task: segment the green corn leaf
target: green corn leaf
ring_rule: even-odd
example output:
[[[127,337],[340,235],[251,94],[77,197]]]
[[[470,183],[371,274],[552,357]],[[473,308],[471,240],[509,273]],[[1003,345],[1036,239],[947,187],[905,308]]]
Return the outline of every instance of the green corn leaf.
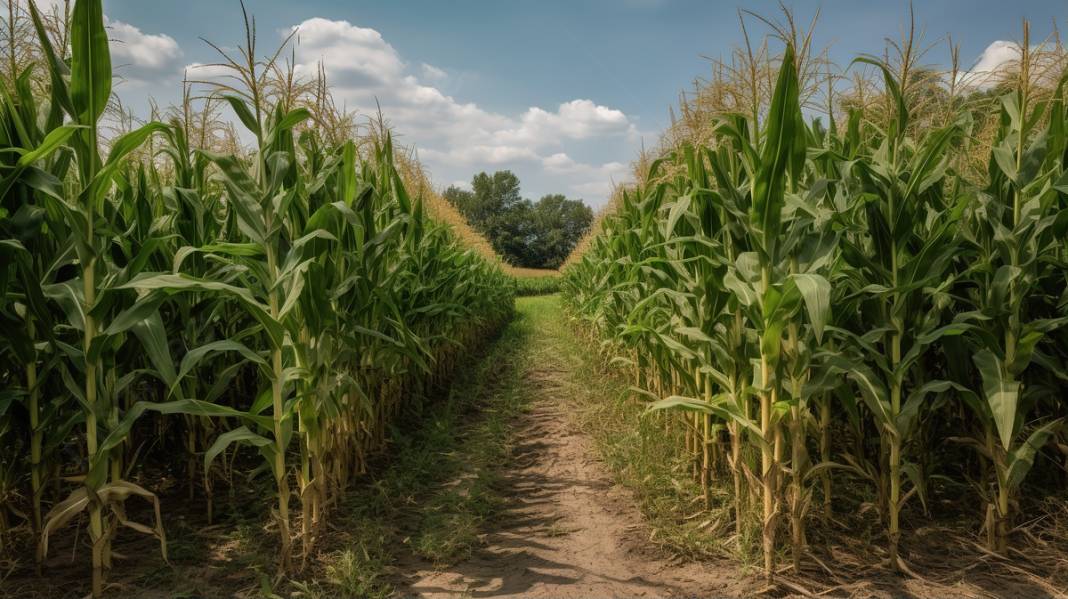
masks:
[[[871,57],[863,56],[854,59],[852,64],[861,63],[877,67],[883,76],[885,89],[895,104],[896,112],[891,137],[904,136],[906,131],[909,119],[909,112],[899,83],[889,67],[885,62]]]
[[[1003,448],[1010,449],[1017,421],[1017,411],[1020,384],[1009,375],[1001,359],[988,349],[982,349],[973,355],[973,360],[982,377],[984,394],[991,411],[998,434]]]
[[[150,293],[141,296],[129,307],[118,314],[101,333],[105,335],[117,335],[130,329],[144,320],[157,313],[166,296],[161,293]]]
[[[264,255],[264,247],[258,243],[247,243],[217,242],[199,247],[186,246],[181,248],[175,253],[172,266],[173,272],[178,274],[186,258],[197,253],[218,254],[227,256],[244,257],[259,257]]]
[[[173,360],[170,352],[166,328],[157,310],[131,327],[132,331],[140,341],[149,360],[166,385],[172,386],[176,380],[176,375]]]
[[[785,202],[784,196],[787,168],[794,152],[793,145],[798,142],[795,129],[799,120],[796,114],[800,111],[798,84],[794,61],[794,51],[792,45],[787,45],[782,61],[770,108],[759,170],[753,182],[751,222],[759,232],[763,253],[774,263],[780,229],[782,208]]]
[[[732,420],[745,427],[754,440],[763,443],[763,437],[760,427],[753,421],[745,417],[735,404],[725,395],[718,395],[710,402],[690,397],[680,396],[672,396],[650,403],[646,408],[646,413],[664,410],[679,410],[710,414],[726,420]]]
[[[831,285],[823,276],[815,274],[794,274],[790,277],[799,290],[807,308],[809,319],[818,342],[822,342],[823,331],[831,316]]]
[[[257,300],[249,290],[218,281],[198,279],[183,275],[144,273],[118,288],[125,288],[147,290],[161,290],[171,294],[192,291],[218,292],[238,300],[264,328],[270,337],[275,347],[281,347],[283,343],[284,331],[281,325],[270,315],[268,307]]]
[[[280,133],[291,129],[302,122],[311,118],[312,116],[311,112],[305,108],[299,108],[289,112],[282,117],[274,126],[268,137],[275,137]]]
[[[261,133],[260,125],[252,111],[243,98],[230,94],[225,94],[221,96],[231,107],[239,119],[245,126],[248,130],[258,137]]]
[[[258,448],[262,451],[267,451],[270,456],[274,454],[274,441],[252,431],[246,426],[241,426],[235,429],[228,431],[220,435],[204,454],[203,463],[205,471],[209,471],[214,459],[234,443],[244,443]],[[273,460],[268,460],[273,465]]]
[[[1008,470],[1006,478],[1009,487],[1015,489],[1020,486],[1033,466],[1036,454],[1048,441],[1051,436],[1059,430],[1065,419],[1058,418],[1043,425],[1030,434],[1024,443],[1009,454],[1008,459]]]
[[[42,20],[35,1],[31,0],[28,4],[38,42],[43,52],[45,60],[49,70],[52,100],[55,105],[62,108],[73,118],[78,118],[78,113],[71,99],[70,92],[65,78],[70,72],[67,66],[55,52],[49,35]]]
[[[199,365],[201,361],[213,354],[228,352],[235,352],[248,361],[263,367],[267,367],[267,361],[258,354],[239,342],[231,340],[220,340],[203,345],[187,352],[183,358],[176,378],[176,382],[180,381]]]
[[[163,132],[168,129],[166,125],[157,122],[153,122],[142,126],[134,130],[124,134],[113,141],[105,164],[106,166],[115,165],[119,163],[131,153],[143,145],[152,134]]]
[[[108,453],[124,441],[129,435],[135,423],[147,412],[155,412],[163,415],[184,414],[195,416],[221,418],[236,418],[269,429],[272,425],[271,418],[253,415],[225,406],[189,398],[162,403],[156,403],[141,401],[134,404],[126,413],[118,424],[110,430],[98,447],[97,455],[90,456],[90,472],[86,482],[87,486],[100,486],[107,474],[106,466]]]
[[[79,123],[88,127],[94,127],[103,113],[111,95],[112,71],[108,38],[104,25],[104,17],[101,0],[76,0],[71,17],[71,40],[72,48],[70,98]]]
[[[58,149],[63,146],[73,133],[82,127],[78,125],[65,125],[55,129],[48,133],[44,140],[34,149],[20,156],[17,165],[19,167],[24,168],[29,166],[36,162],[45,158]]]

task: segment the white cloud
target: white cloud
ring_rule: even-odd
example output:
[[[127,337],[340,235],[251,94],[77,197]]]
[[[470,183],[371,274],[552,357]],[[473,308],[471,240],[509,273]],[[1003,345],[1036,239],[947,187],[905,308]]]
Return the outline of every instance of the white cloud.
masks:
[[[573,171],[577,164],[574,160],[569,157],[566,153],[559,152],[543,158],[542,162],[546,169],[555,172],[569,172]]]
[[[970,70],[962,71],[957,78],[957,84],[967,89],[987,90],[1005,81],[1007,77],[1018,74],[1021,57],[1021,45],[1015,42],[999,40],[993,42],[984,50]],[[1049,52],[1054,49],[1044,43],[1031,46],[1031,55],[1032,65],[1029,71],[1032,83],[1051,87],[1055,86],[1062,72],[1058,57],[1060,52]]]
[[[570,195],[575,195],[598,202],[608,197],[614,184],[621,182],[629,177],[629,167],[625,164],[613,161],[597,165],[575,161],[568,154],[560,152],[551,155],[542,159],[542,163],[547,172],[566,182],[566,188]]]
[[[539,161],[539,156],[532,149],[517,146],[499,145],[473,145],[446,151],[441,151],[430,148],[420,151],[420,156],[425,159],[444,162],[455,165],[488,165],[497,166],[503,164],[524,161]]]
[[[560,185],[572,185],[574,177],[598,177],[622,173],[618,167],[555,164],[553,156],[564,153],[568,143],[598,143],[617,138],[633,145],[637,138],[636,127],[624,112],[586,99],[573,99],[550,109],[533,106],[518,114],[509,115],[487,110],[474,103],[460,101],[435,86],[449,77],[447,71],[426,63],[408,64],[396,49],[375,30],[340,21],[312,17],[284,33],[297,32],[294,47],[298,73],[313,77],[322,63],[338,104],[368,116],[375,113],[378,106],[406,143],[414,143],[433,173],[446,172],[451,180],[483,168],[518,168],[553,181],[566,174]],[[605,198],[590,197],[595,203]]]
[[[606,198],[610,195],[613,185],[613,181],[597,181],[582,183],[572,186],[571,189],[580,196],[587,197],[602,197]]]
[[[346,87],[358,86],[375,89],[403,78],[406,66],[392,46],[385,42],[377,30],[355,26],[346,21],[334,21],[317,17],[306,20],[290,30],[296,31],[297,71],[310,76],[315,74],[316,63],[321,61],[325,66],[334,84]]]
[[[161,76],[173,77],[175,68],[179,65],[183,52],[177,41],[169,35],[145,33],[137,26],[121,21],[109,19],[105,14],[104,20],[109,42],[112,64],[116,74],[128,83],[143,84],[159,80]],[[69,6],[62,0],[36,0],[36,6],[42,13],[51,14],[57,11],[60,13]],[[22,0],[21,4],[28,5],[28,0]],[[73,2],[69,8],[73,11]]]
[[[538,107],[530,107],[521,117],[519,126],[499,133],[500,140],[515,143],[529,143],[541,145],[547,145],[560,138],[580,140],[602,135],[609,135],[632,132],[633,128],[625,114],[620,111],[596,104],[588,99],[576,99],[559,105],[555,112],[549,112]]]
[[[171,83],[174,78],[175,69],[179,65],[183,52],[176,40],[165,34],[148,34],[135,26],[121,21],[112,21],[104,17],[109,37],[113,68],[126,82],[141,85],[167,78],[166,83]]]
[[[227,77],[233,76],[234,72],[229,67],[219,64],[207,64],[196,62],[185,66],[184,69],[190,79],[205,81],[221,80]]]
[[[1021,48],[1019,44],[1009,41],[998,40],[993,42],[984,50],[971,69],[960,73],[957,79],[958,85],[979,89],[989,89],[998,83],[999,76],[1015,66],[1019,61]]]
[[[429,80],[438,81],[444,80],[448,77],[448,73],[442,69],[426,63],[422,63],[420,67],[423,77]]]
[[[549,171],[559,173],[587,174],[602,173],[608,175],[618,175],[626,172],[627,166],[619,162],[608,162],[599,166],[578,162],[573,159],[567,154],[562,152],[558,152],[542,159],[543,166]]]

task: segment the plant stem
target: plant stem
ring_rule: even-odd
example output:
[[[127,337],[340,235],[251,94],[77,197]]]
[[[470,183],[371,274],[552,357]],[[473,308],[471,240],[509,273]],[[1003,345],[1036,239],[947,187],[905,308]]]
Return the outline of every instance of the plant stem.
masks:
[[[774,435],[772,423],[772,412],[774,400],[774,392],[767,354],[761,351],[761,385],[760,404],[761,434],[764,441],[761,447],[761,467],[763,506],[763,526],[762,533],[765,579],[768,584],[773,584],[774,579],[775,547],[775,494],[774,471],[775,463],[772,444]],[[770,286],[770,267],[764,266],[762,270],[762,298]]]
[[[26,382],[29,393],[29,413],[31,437],[31,490],[32,494],[33,528],[35,532],[40,532],[42,527],[41,510],[41,496],[43,476],[41,465],[42,457],[41,453],[43,432],[40,427],[40,408],[39,404],[40,394],[38,387],[36,358],[35,354],[26,365]],[[35,335],[34,325],[31,318],[27,316],[28,334],[32,340]]]
[[[278,494],[278,511],[279,531],[281,542],[281,568],[284,572],[289,570],[290,562],[289,494],[288,479],[285,464],[286,443],[284,438],[283,423],[284,408],[283,403],[283,371],[282,348],[276,345],[272,350],[272,409],[273,429],[275,445],[274,472]],[[277,261],[274,248],[267,246],[268,269],[272,284],[277,281],[278,273]],[[277,321],[280,313],[278,290],[270,290],[269,295],[269,306],[271,317]]]

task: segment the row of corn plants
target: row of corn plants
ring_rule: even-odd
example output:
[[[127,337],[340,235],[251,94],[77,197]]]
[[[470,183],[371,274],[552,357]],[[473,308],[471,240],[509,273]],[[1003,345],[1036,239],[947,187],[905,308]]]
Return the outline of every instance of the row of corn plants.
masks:
[[[258,454],[262,465],[239,475],[262,476],[275,490],[272,512],[282,571],[289,571],[297,540],[306,559],[350,480],[364,471],[369,453],[384,446],[387,423],[400,411],[444,383],[461,356],[511,317],[514,286],[500,268],[456,239],[451,229],[426,216],[423,197],[409,193],[388,132],[339,140],[322,100],[323,86],[298,85],[274,57],[258,58],[253,21],[246,19],[248,38],[239,53],[222,57],[232,76],[210,86],[199,112],[190,94],[168,122],[153,121],[105,141],[102,120],[112,96],[112,68],[101,0],[76,0],[68,16],[70,44],[57,46],[40,12],[30,3],[39,59],[12,77],[0,100],[0,400],[0,535],[5,551],[20,552],[17,530],[33,530],[40,565],[58,536],[87,521],[91,551],[91,592],[101,597],[112,560],[111,544],[123,528],[156,536],[166,560],[165,511],[151,475],[184,477],[189,502],[200,502],[210,522],[216,486],[234,484],[235,469]],[[233,111],[254,147],[234,154],[206,148],[207,112],[222,105]],[[153,521],[146,524],[127,515],[131,497],[150,501]],[[172,469],[150,468],[154,456],[148,447],[160,447]]]
[[[761,110],[717,113],[707,143],[678,143],[649,165],[640,185],[623,191],[581,257],[564,270],[564,297],[570,313],[634,382],[634,391],[649,402],[646,417],[664,419],[711,507],[713,495],[727,497],[739,542],[759,536],[765,577],[773,583],[783,549],[796,572],[812,554],[808,532],[812,526],[832,527],[834,509],[857,511],[856,487],[868,488],[882,527],[885,564],[897,571],[910,571],[902,545],[935,490],[972,498],[957,505],[974,508],[974,532],[984,535],[988,551],[1006,556],[1026,497],[1063,496],[1068,463],[1068,336],[1068,137],[1064,79],[1053,80],[1054,92],[1037,99],[1025,41],[1016,82],[996,89],[995,133],[982,177],[970,177],[961,166],[976,148],[974,113],[962,109],[941,127],[911,108],[898,72],[883,60],[863,56],[853,64],[879,73],[885,99],[876,115],[855,104],[827,126],[803,115],[799,86],[802,59],[790,42],[778,63],[768,104]],[[712,493],[720,472],[725,493]]]

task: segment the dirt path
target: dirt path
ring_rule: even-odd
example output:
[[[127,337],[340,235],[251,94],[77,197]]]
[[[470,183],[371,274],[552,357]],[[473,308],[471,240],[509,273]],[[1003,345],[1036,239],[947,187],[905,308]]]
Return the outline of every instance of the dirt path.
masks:
[[[474,597],[619,597],[737,596],[750,587],[737,570],[706,564],[674,565],[650,552],[643,541],[648,535],[632,496],[613,482],[605,466],[598,461],[592,442],[576,429],[570,414],[576,407],[569,402],[570,389],[586,382],[574,380],[562,344],[574,341],[562,338],[558,321],[561,316],[553,299],[536,298],[520,303],[538,326],[522,363],[521,382],[531,395],[531,409],[518,425],[513,465],[504,476],[503,483],[510,506],[491,523],[483,544],[469,559],[440,571],[427,566],[410,576],[407,593],[428,598],[460,595]]]

